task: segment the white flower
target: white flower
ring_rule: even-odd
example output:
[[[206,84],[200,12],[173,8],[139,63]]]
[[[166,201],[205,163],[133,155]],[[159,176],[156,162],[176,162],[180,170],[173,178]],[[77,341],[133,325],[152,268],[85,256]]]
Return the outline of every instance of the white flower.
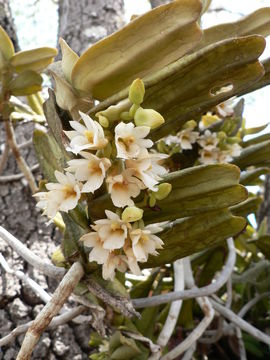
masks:
[[[136,275],[140,275],[141,273],[141,271],[138,265],[137,261],[138,261],[135,256],[132,248],[128,247],[125,249],[124,249],[127,259],[127,263],[132,273]]]
[[[108,142],[104,135],[103,129],[100,124],[96,121],[92,120],[89,116],[81,112],[80,111],[80,115],[85,125],[84,127],[80,122],[76,121],[70,121],[70,124],[74,131],[64,131],[71,141],[69,150],[76,154],[83,150],[87,149],[92,150],[96,150],[104,148]]]
[[[141,188],[142,190],[141,182],[133,176],[133,171],[129,169],[125,170],[120,174],[109,176],[107,177],[106,181],[108,185],[108,192],[110,193],[113,204],[117,207],[133,206],[134,203],[131,197],[135,198],[139,195]]]
[[[170,146],[176,144],[180,144],[180,140],[178,136],[168,135],[165,139],[164,137],[164,141],[166,145]]]
[[[146,262],[149,254],[154,255],[158,255],[156,249],[161,249],[163,244],[163,242],[158,236],[154,235],[155,229],[154,227],[146,227],[143,229],[138,228],[136,229],[132,229],[129,233],[130,238],[132,242],[132,249],[134,254],[136,258],[139,262]]]
[[[216,163],[218,162],[218,158],[220,154],[220,150],[218,148],[214,148],[212,149],[203,149],[199,150],[200,157],[198,159],[201,164],[211,164]]]
[[[69,166],[66,170],[70,172],[75,172],[75,178],[80,181],[86,181],[82,188],[81,192],[92,193],[96,190],[101,187],[106,174],[106,170],[111,166],[110,160],[106,158],[100,158],[90,153],[86,152],[80,152],[80,155],[85,159],[76,159],[68,161]]]
[[[242,148],[239,144],[235,143],[236,144],[229,145],[228,152],[231,157],[237,157],[241,155]]]
[[[188,128],[183,130],[178,133],[179,141],[182,149],[186,150],[187,149],[192,149],[192,144],[195,143],[199,136],[199,132],[192,131],[192,129]]]
[[[118,270],[121,272],[125,272],[127,269],[127,264],[126,257],[123,255],[115,255],[114,253],[110,253],[105,263],[103,264],[102,271],[103,278],[106,280],[114,280],[115,275],[115,271]]]
[[[155,187],[162,178],[159,176],[166,174],[167,170],[158,163],[162,160],[168,157],[168,155],[158,153],[148,154],[147,149],[139,153],[140,158],[133,160],[126,160],[125,164],[128,169],[132,169],[134,176],[141,180],[144,186],[149,189],[153,191],[158,191],[157,187]]]
[[[95,261],[99,264],[104,264],[108,258],[109,254],[110,254],[110,250],[106,249],[104,249],[103,244],[103,242],[99,236],[97,232],[91,232],[84,235],[80,238],[80,241],[83,241],[85,246],[93,248],[89,254],[89,260],[90,262]]]
[[[118,215],[108,210],[104,210],[108,219],[103,219],[95,221],[95,225],[92,226],[93,229],[98,232],[99,236],[103,242],[103,248],[110,250],[119,249],[123,247],[128,233],[128,227],[130,227],[130,224],[126,223],[120,219]]]
[[[217,144],[218,144],[219,140],[216,133],[212,133],[210,130],[206,130],[203,135],[201,135],[199,139],[197,141],[202,148],[207,150],[211,150],[215,148],[216,148]]]
[[[117,157],[124,159],[137,158],[142,148],[143,149],[148,148],[152,146],[153,142],[148,139],[143,139],[148,135],[150,131],[150,127],[144,126],[137,126],[136,128],[132,122],[126,124],[122,122],[115,127],[115,142],[117,150]]]
[[[216,106],[216,110],[220,116],[225,117],[232,116],[234,112],[233,105],[235,97],[232,98]]]
[[[44,213],[48,216],[53,218],[59,210],[65,212],[75,208],[80,198],[80,184],[76,180],[74,176],[70,173],[64,174],[56,170],[54,174],[58,182],[59,183],[48,183],[44,186],[50,191],[37,193],[33,196],[40,198],[40,200],[37,204],[38,207],[44,209]]]

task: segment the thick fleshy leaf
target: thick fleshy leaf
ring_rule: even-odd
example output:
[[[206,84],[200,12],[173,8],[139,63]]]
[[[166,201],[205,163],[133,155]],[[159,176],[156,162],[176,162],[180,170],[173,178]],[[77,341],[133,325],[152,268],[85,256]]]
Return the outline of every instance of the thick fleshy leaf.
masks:
[[[63,213],[62,215],[65,225],[65,231],[63,239],[62,238],[61,248],[66,260],[73,261],[73,262],[79,259],[80,258],[80,254],[83,250],[83,244],[80,243],[79,240],[82,235],[86,232],[77,224],[71,218],[69,214]]]
[[[206,211],[228,207],[243,201],[247,198],[247,192],[244,187],[238,185],[240,173],[239,169],[233,165],[227,164],[215,164],[213,165],[203,165],[174,172],[164,176],[164,182],[169,182],[172,186],[172,190],[170,194],[166,199],[157,202],[157,206],[152,209],[148,207],[144,207],[144,215],[143,217],[146,222],[155,222],[189,216],[193,214],[201,213]],[[89,202],[89,211],[90,217],[94,219],[99,218],[103,218],[105,209],[113,209],[113,205],[109,196],[105,195],[97,198]],[[137,203],[141,208],[145,205]]]
[[[270,58],[266,59],[267,60],[262,61],[262,65],[264,66],[265,72],[264,76],[258,81],[253,84],[242,91],[239,95],[243,95],[254,91],[262,88],[270,84]]]
[[[4,30],[2,26],[0,26],[0,50],[5,59],[5,60],[9,60],[14,54],[14,47],[12,42],[5,30]]]
[[[62,151],[52,134],[46,132],[42,130],[36,129],[33,135],[33,141],[37,157],[42,171],[46,179],[49,181],[55,182],[56,180],[54,174],[54,170],[62,171],[67,166],[66,162],[67,158],[65,159]]]
[[[263,235],[262,237],[261,235],[255,243],[256,245],[269,261],[270,259],[270,235]]]
[[[254,213],[256,214],[262,202],[263,201],[261,197],[257,196],[254,196],[250,197],[241,203],[231,207],[230,209],[233,215],[237,216],[241,216],[245,217],[249,215],[250,214]]]
[[[79,57],[68,45],[65,41],[64,39],[60,38],[59,43],[61,48],[62,56],[62,63],[61,61],[62,69],[63,73],[66,79],[70,84],[71,81],[71,73],[74,66],[77,61],[78,61]]]
[[[161,266],[162,265],[193,254],[211,247],[218,244],[227,238],[235,235],[242,231],[246,225],[246,220],[241,217],[235,217],[227,210],[222,209],[187,218],[179,219],[170,224],[166,230],[159,234],[160,238],[164,241],[164,248],[159,251],[159,256],[150,256],[148,262],[140,266],[144,268]]]
[[[103,100],[131,84],[132,81],[149,73],[158,70],[179,58],[188,52],[197,44],[201,37],[201,31],[196,23],[200,15],[201,9],[201,3],[197,0],[178,0],[156,8],[141,16],[137,17],[122,29],[95,44],[84,53],[75,65],[73,69],[71,78],[73,86],[78,90],[92,94],[95,99]]]
[[[265,48],[265,41],[263,37],[259,36],[250,36],[242,38],[225,40],[207,47],[195,53],[186,56],[165,67],[161,70],[149,75],[143,79],[145,84],[146,91],[144,101],[142,106],[146,108],[152,108],[161,113],[166,123],[150,133],[153,140],[157,140],[162,137],[180,129],[185,122],[193,117],[206,111],[233,96],[238,94],[258,80],[264,75],[264,68],[257,60]],[[103,110],[128,96],[128,89],[127,89],[108,99],[90,111],[93,115],[98,111]],[[119,107],[119,111],[124,111],[130,106],[128,101],[123,101]]]
[[[197,50],[209,45],[225,39],[234,38],[244,36],[257,34],[258,35],[266,36],[270,34],[270,7],[266,8],[262,8],[234,22],[221,24],[205,29],[204,31],[202,40],[195,49],[197,52]]]
[[[244,172],[242,172],[240,178],[240,182],[241,184],[246,186],[249,185],[256,185],[256,180],[262,175],[269,174],[270,172],[270,168],[268,167],[263,167],[259,168],[256,168],[252,170],[248,170]]]
[[[28,70],[38,71],[39,72],[43,70],[52,62],[54,57],[57,55],[57,49],[48,47],[41,47],[33,50],[21,51],[12,56],[10,60],[10,63],[16,72],[22,72]]]
[[[44,111],[47,121],[49,127],[58,145],[66,155],[67,155],[64,144],[68,145],[67,144],[67,140],[63,132],[63,129],[61,120],[58,114],[56,109],[55,96],[52,90],[50,88],[49,90],[49,98],[45,101],[44,106]]]
[[[41,87],[43,79],[42,79],[41,75],[40,75],[34,71],[30,70],[21,73],[9,83],[8,87],[11,92],[14,96],[25,96],[33,94],[41,90]]]
[[[266,140],[268,141],[263,141],[259,143],[245,147],[242,151],[240,156],[234,159],[234,163],[238,166],[243,170],[249,166],[264,166],[270,165],[270,140]],[[270,134],[265,134],[268,135]]]

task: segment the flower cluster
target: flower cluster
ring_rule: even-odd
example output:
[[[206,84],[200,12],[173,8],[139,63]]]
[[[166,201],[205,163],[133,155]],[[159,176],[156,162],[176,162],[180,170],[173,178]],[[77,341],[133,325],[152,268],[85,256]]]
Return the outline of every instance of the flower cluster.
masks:
[[[160,142],[160,150],[171,154],[188,150],[192,150],[195,144],[198,150],[198,163],[203,164],[223,163],[230,162],[241,153],[241,147],[238,143],[241,139],[237,137],[232,137],[227,134],[222,129],[217,132],[213,132],[208,128],[212,125],[218,123],[222,124],[224,119],[232,117],[233,110],[230,106],[230,102],[225,102],[227,103],[220,104],[215,110],[217,114],[209,112],[203,116],[199,124],[192,120],[187,122],[184,126],[182,130],[175,135],[169,135]],[[197,126],[198,131],[194,131]]]
[[[109,193],[113,204],[117,208],[116,213],[106,210],[107,219],[99,219],[91,226],[93,231],[85,235],[81,239],[87,247],[91,247],[89,259],[103,265],[103,278],[108,279],[113,279],[115,270],[126,271],[128,267],[133,273],[138,274],[140,270],[137,262],[146,262],[149,254],[157,255],[156,249],[161,249],[162,241],[154,234],[161,229],[156,226],[144,227],[142,219],[143,211],[135,206],[134,200],[142,190],[150,190],[157,193],[159,189],[158,184],[167,170],[159,163],[168,156],[152,151],[153,142],[147,137],[151,129],[163,120],[161,115],[150,109],[143,109],[137,104],[133,104],[132,110],[134,123],[132,118],[125,122],[108,119],[98,113],[99,122],[80,112],[81,121],[70,121],[71,131],[64,131],[70,141],[67,150],[73,153],[76,157],[68,162],[68,166],[63,173],[55,170],[55,177],[58,183],[49,183],[45,184],[47,191],[34,194],[39,199],[37,206],[43,209],[46,215],[53,218],[58,211],[68,212],[76,207],[83,194],[94,194],[96,190],[101,189]],[[135,81],[135,93],[139,82]],[[139,122],[145,124],[136,126]],[[135,101],[139,97],[135,95]]]

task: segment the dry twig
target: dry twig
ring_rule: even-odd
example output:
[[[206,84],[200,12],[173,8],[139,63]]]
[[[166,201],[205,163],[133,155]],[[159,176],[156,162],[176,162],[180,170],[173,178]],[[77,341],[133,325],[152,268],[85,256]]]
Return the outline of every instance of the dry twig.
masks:
[[[56,316],[59,311],[62,307],[84,274],[84,271],[82,266],[79,262],[75,262],[71,267],[65,275],[58,286],[51,299],[44,307],[33,322],[26,334],[17,358],[17,360],[29,360],[31,356],[32,352],[40,337],[42,333],[47,327],[50,323],[54,316]]]
[[[10,246],[25,260],[34,267],[39,270],[45,275],[55,278],[62,278],[66,271],[64,268],[57,267],[48,262],[41,259],[30,250],[16,238],[6,230],[0,226],[0,237]]]

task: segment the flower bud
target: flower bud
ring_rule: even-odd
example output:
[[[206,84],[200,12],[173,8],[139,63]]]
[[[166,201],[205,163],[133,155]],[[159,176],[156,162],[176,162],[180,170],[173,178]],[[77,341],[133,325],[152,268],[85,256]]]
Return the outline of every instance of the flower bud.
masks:
[[[163,183],[159,185],[158,186],[158,191],[154,193],[154,195],[157,200],[162,200],[166,198],[170,193],[172,189],[172,185],[169,183]]]
[[[109,120],[104,116],[100,114],[98,117],[100,125],[104,128],[110,127],[109,126]]]
[[[218,116],[214,115],[210,114],[212,113],[207,113],[206,115],[202,116],[202,122],[204,127],[206,128],[210,126],[220,120]]]
[[[135,206],[130,206],[132,207],[128,207],[123,211],[122,216],[122,220],[126,222],[133,222],[137,221],[141,219],[143,215],[143,210]]]
[[[189,121],[188,121],[184,124],[183,129],[189,129],[193,130],[197,125],[197,122],[195,120],[191,120]]]
[[[152,129],[156,128],[163,124],[165,120],[164,119],[161,114],[160,114],[156,111],[152,109],[144,109],[140,107],[136,112],[134,117],[134,121],[137,126],[147,126],[151,128]]]
[[[145,90],[144,84],[142,80],[138,78],[139,79],[134,80],[130,87],[129,92],[129,100],[134,104],[140,105],[143,101]]]
[[[156,199],[154,193],[151,193],[150,197],[149,198],[149,205],[150,207],[154,207],[156,204]]]

